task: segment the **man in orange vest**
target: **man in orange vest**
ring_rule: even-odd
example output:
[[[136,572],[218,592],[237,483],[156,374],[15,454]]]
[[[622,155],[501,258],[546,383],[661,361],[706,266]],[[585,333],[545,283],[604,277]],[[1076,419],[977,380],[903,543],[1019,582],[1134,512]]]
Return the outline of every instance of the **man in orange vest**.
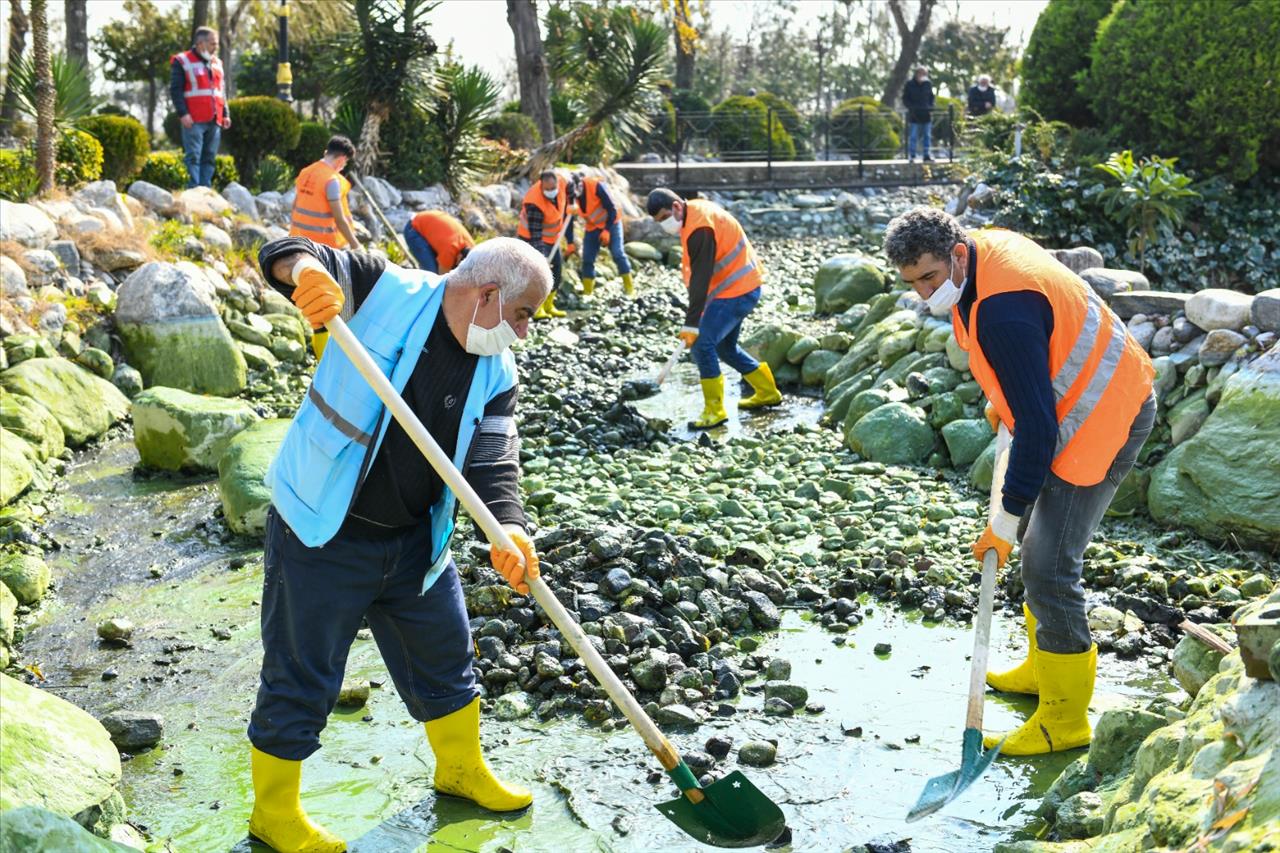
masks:
[[[678,336],[691,351],[699,370],[704,399],[704,411],[690,426],[696,429],[709,429],[727,421],[724,405],[724,380],[720,368],[720,359],[740,372],[755,392],[737,403],[741,410],[778,405],[782,399],[768,364],[756,360],[737,344],[743,320],[757,306],[761,296],[763,270],[738,220],[711,201],[694,199],[687,201],[668,188],[652,190],[647,199],[647,210],[669,235],[680,235],[683,251],[683,276],[690,297],[684,325]]]
[[[563,317],[567,314],[555,306],[554,299],[562,281],[563,254],[571,254],[575,250],[572,219],[568,209],[570,202],[567,181],[556,170],[548,169],[541,173],[539,181],[532,184],[522,200],[517,237],[533,245],[549,260],[553,275],[553,289],[534,315],[535,319],[546,319],[550,317]],[[557,242],[566,217],[570,219],[565,235],[565,250],[557,251]]]
[[[584,234],[582,252],[581,280],[584,294],[588,296],[592,295],[595,282],[595,261],[603,242],[607,243],[616,267],[622,278],[624,294],[633,297],[635,293],[630,262],[623,249],[624,241],[621,220],[617,205],[604,181],[580,173],[575,175],[570,188],[576,205],[584,220]]]
[[[1085,746],[1092,740],[1087,712],[1093,691],[1098,653],[1087,624],[1082,575],[1083,553],[1119,485],[1131,469],[1154,423],[1153,367],[1148,356],[1119,319],[1084,281],[1027,237],[997,229],[966,232],[953,217],[935,208],[917,208],[890,221],[885,238],[885,253],[935,316],[950,315],[957,341],[969,354],[970,370],[989,401],[988,419],[1004,424],[1014,435],[1000,506],[971,551],[978,560],[994,548],[1002,567],[1021,538],[1028,658],[1009,671],[988,673],[987,683],[999,691],[1039,695],[1037,711],[1004,740],[1003,754],[1034,755]],[[987,736],[986,746],[994,746],[1002,736]]]
[[[232,126],[225,96],[223,67],[218,56],[219,40],[217,31],[207,27],[200,27],[195,31],[194,44],[190,50],[176,54],[171,58],[170,93],[174,109],[180,119],[185,163],[189,175],[187,187],[211,186],[221,130]]]
[[[421,269],[440,274],[451,272],[466,256],[475,245],[475,240],[459,220],[443,211],[431,210],[417,213],[405,226],[403,232],[407,246]]]

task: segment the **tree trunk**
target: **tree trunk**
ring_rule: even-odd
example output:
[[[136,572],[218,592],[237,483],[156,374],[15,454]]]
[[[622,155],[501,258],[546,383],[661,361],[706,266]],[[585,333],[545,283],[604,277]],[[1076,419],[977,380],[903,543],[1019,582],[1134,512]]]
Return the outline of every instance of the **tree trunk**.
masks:
[[[360,175],[366,177],[373,174],[373,170],[378,158],[381,125],[390,113],[390,107],[384,104],[372,103],[368,107],[362,127],[356,154],[356,168]]]
[[[11,135],[13,121],[17,111],[17,90],[14,84],[12,71],[18,66],[25,49],[25,39],[29,26],[29,21],[23,9],[21,0],[9,0],[10,4],[8,59],[8,72],[2,103],[0,107],[0,136]]]
[[[210,0],[193,0],[193,9],[192,24],[190,44],[194,44],[195,33],[197,29],[203,26],[208,26],[209,20]]]
[[[908,28],[902,7],[903,0],[888,0],[890,10],[900,37],[900,51],[881,98],[881,102],[891,108],[895,107],[900,99],[902,90],[909,76],[911,67],[916,61],[920,44],[928,28],[931,11],[938,0],[921,0],[914,25]]]
[[[224,70],[224,85],[225,97],[229,100],[235,97],[234,88],[235,76],[232,69],[233,51],[233,33],[231,32],[229,11],[226,0],[217,0],[217,27],[219,31],[219,54]]]
[[[507,19],[514,36],[519,84],[521,111],[536,123],[543,143],[553,140],[555,133],[551,110],[548,71],[545,60],[536,7],[534,0],[507,0]]]
[[[155,77],[151,77],[148,81],[147,124],[147,129],[150,136],[154,137],[155,133],[155,125],[154,121],[157,107],[158,92],[157,81]]]
[[[693,38],[688,35],[682,35],[682,29],[692,30],[692,25],[689,19],[688,0],[673,0],[673,26],[675,33],[676,56],[675,75],[675,86],[677,90],[689,90],[693,89],[696,57],[696,45]]]
[[[64,7],[66,31],[66,54],[79,60],[85,69],[89,68],[87,20],[87,11],[86,0],[64,0]]]
[[[47,20],[47,0],[31,0],[31,23],[33,39],[33,54],[35,69],[35,96],[37,109],[36,166],[40,194],[50,193],[54,186],[55,160],[54,122],[55,92],[52,79]]]

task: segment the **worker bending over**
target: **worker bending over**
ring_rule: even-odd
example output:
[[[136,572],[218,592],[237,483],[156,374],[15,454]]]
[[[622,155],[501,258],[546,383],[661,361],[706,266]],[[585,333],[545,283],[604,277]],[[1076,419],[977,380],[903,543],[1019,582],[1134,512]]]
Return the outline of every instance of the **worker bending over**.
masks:
[[[406,243],[420,269],[435,273],[444,274],[452,271],[466,256],[475,245],[475,241],[460,220],[443,211],[431,210],[417,213],[404,227],[403,232]]]
[[[618,207],[606,183],[598,178],[577,174],[569,185],[572,198],[583,219],[584,231],[581,262],[581,278],[584,295],[592,295],[595,283],[595,262],[603,241],[608,243],[610,253],[622,279],[624,293],[629,296],[635,296],[631,265],[624,251],[624,239],[621,220]]]
[[[535,247],[549,261],[553,278],[552,290],[534,315],[536,319],[566,316],[565,312],[557,308],[554,303],[555,294],[561,286],[564,253],[571,254],[576,248],[573,244],[573,226],[569,208],[570,201],[566,179],[555,170],[549,169],[542,172],[539,181],[533,183],[522,200],[517,237]],[[562,251],[556,250],[561,230],[564,226],[567,218],[568,224],[565,234],[566,248]]]
[[[1014,434],[1001,504],[972,551],[978,561],[993,548],[1002,567],[1021,538],[1028,658],[1010,671],[988,674],[987,681],[995,690],[1039,695],[1035,714],[1004,740],[1003,754],[1034,755],[1085,746],[1092,738],[1087,713],[1095,682],[1097,651],[1087,623],[1082,577],[1083,553],[1119,485],[1133,466],[1154,422],[1153,367],[1147,355],[1118,318],[1084,281],[1029,239],[1003,229],[966,232],[952,216],[934,208],[917,208],[890,221],[885,238],[886,255],[936,316],[950,315],[957,341],[969,354],[970,370],[990,402],[989,418],[1002,423]],[[993,747],[1002,736],[987,736],[986,746]]]
[[[647,198],[647,211],[670,235],[680,235],[683,252],[682,271],[689,298],[685,322],[678,336],[691,351],[700,374],[705,406],[701,416],[689,425],[696,429],[710,429],[728,420],[724,405],[724,381],[720,368],[721,359],[740,372],[755,392],[737,403],[740,409],[752,409],[780,404],[782,398],[767,363],[757,361],[737,344],[744,318],[754,310],[761,296],[763,270],[740,224],[732,215],[710,201],[695,199],[687,201],[668,188],[654,189]]]

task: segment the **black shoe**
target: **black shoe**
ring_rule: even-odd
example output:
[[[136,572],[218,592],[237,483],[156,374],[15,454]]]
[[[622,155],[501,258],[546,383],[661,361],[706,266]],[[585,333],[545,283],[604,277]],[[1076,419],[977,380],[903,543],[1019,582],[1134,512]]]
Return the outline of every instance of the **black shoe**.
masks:
[[[927,156],[923,158],[923,162],[934,162],[933,158]]]

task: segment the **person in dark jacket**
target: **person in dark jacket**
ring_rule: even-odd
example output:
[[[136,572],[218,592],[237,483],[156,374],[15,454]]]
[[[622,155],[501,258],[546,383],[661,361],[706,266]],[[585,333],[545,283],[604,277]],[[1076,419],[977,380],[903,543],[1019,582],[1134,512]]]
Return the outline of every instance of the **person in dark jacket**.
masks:
[[[909,135],[908,160],[914,160],[919,146],[922,141],[922,153],[924,162],[930,162],[931,122],[931,112],[935,105],[935,94],[925,66],[916,66],[912,79],[905,84],[902,95],[903,105],[907,112]]]
[[[991,85],[991,78],[984,74],[978,77],[977,83],[968,90],[967,103],[967,111],[970,116],[982,116],[994,111],[996,104],[995,90]]]

